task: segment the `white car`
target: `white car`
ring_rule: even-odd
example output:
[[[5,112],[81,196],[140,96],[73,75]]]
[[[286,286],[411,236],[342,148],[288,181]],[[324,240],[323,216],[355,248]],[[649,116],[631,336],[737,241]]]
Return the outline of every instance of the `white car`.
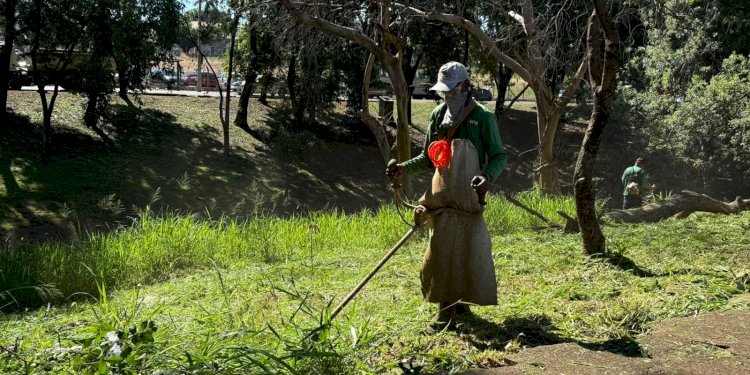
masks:
[[[243,90],[245,83],[244,79],[239,81],[235,81],[231,83],[231,91],[237,92],[241,92]]]

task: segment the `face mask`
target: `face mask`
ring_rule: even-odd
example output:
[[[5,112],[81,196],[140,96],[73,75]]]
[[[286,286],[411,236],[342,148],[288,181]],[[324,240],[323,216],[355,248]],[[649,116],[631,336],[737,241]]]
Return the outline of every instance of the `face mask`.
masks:
[[[455,125],[463,113],[469,92],[452,93],[457,89],[447,92],[444,98],[447,106],[447,110],[440,126],[443,127],[449,127]],[[460,91],[460,86],[457,90]]]

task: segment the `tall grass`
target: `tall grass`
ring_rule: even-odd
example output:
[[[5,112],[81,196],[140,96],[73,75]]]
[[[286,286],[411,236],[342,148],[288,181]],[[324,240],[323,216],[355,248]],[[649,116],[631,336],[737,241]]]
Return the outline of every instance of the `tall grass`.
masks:
[[[318,251],[348,253],[363,248],[386,248],[397,240],[405,228],[391,205],[376,212],[365,211],[354,215],[345,215],[336,212],[316,213],[309,216],[284,219],[260,216],[244,221],[224,217],[217,220],[199,219],[195,216],[172,213],[156,214],[148,210],[141,211],[131,226],[106,233],[94,233],[71,244],[59,243],[26,244],[0,253],[0,291],[10,291],[21,306],[52,302],[78,294],[97,295],[96,279],[112,288],[124,288],[161,281],[180,275],[188,270],[209,268],[213,261],[221,267],[246,263],[295,262],[301,261],[314,262]],[[511,233],[539,224],[538,220],[500,198],[490,196],[486,217],[491,233]],[[519,199],[550,217],[558,210],[571,210],[573,206],[571,199],[543,197],[534,192],[520,194]],[[60,294],[41,294],[33,287],[40,285],[55,286]]]

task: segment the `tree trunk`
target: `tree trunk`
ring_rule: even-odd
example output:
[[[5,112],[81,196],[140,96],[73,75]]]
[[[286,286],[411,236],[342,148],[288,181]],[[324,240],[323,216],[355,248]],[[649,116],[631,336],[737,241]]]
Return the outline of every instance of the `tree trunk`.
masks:
[[[129,107],[134,108],[135,106],[130,99],[128,94],[129,86],[129,82],[126,75],[126,71],[124,67],[125,64],[117,60],[116,55],[115,56],[115,63],[117,71],[119,76],[118,83],[118,95]]]
[[[43,83],[39,83],[37,86],[38,91],[42,105],[43,115],[43,129],[42,152],[42,163],[46,164],[50,161],[52,152],[52,133],[51,119],[55,103],[58,93],[58,85],[55,84],[54,91],[48,102]]]
[[[0,53],[0,78],[0,107],[2,110],[2,118],[7,118],[7,102],[10,77],[9,68],[15,40],[17,32],[16,29],[16,14],[17,0],[4,0],[3,12],[5,23],[5,43]],[[5,125],[9,122],[4,121]]]
[[[87,127],[92,129],[96,128],[98,120],[97,102],[98,94],[89,92],[86,96],[87,102],[85,112],[83,117],[84,123]]]
[[[120,77],[118,84],[119,87],[118,92],[118,96],[129,106],[127,107],[135,108],[134,104],[129,97],[128,93],[129,85],[128,81],[124,77],[123,73],[118,73]]]
[[[732,202],[726,203],[715,199],[709,196],[691,191],[684,190],[679,193],[663,201],[648,204],[642,207],[625,210],[612,210],[603,215],[605,218],[615,222],[630,223],[651,223],[660,221],[671,217],[678,218],[685,218],[694,212],[707,212],[721,214],[735,214],[744,211],[750,210],[750,199],[743,199],[739,196]]]
[[[268,90],[269,88],[267,84],[261,83],[260,88],[259,102],[265,106],[269,105],[267,100],[268,94]]]
[[[245,75],[245,83],[241,92],[239,100],[237,113],[234,122],[235,125],[244,130],[249,130],[248,116],[249,104],[253,89],[253,84],[257,76],[257,74],[250,68]]]
[[[410,159],[411,147],[409,139],[407,115],[408,91],[408,86],[404,77],[400,64],[394,64],[385,68],[392,71],[391,80],[396,98],[397,121],[397,149],[400,161]]]
[[[293,104],[297,100],[296,95],[296,54],[292,54],[289,61],[287,72],[287,77],[286,81],[290,100]]]
[[[409,95],[408,88],[401,65],[399,61],[396,61],[391,64],[385,64],[385,68],[389,73],[396,97],[396,107],[397,115],[396,117],[397,129],[395,149],[398,162],[402,162],[411,159],[411,146],[407,111]],[[407,194],[411,194],[411,185],[409,179],[404,177],[402,181],[402,187]]]
[[[374,55],[370,53],[366,64],[363,77],[362,94],[362,109],[359,113],[360,118],[368,127],[374,136],[384,162],[388,163],[391,158],[391,154],[389,142],[385,130],[385,123],[380,123],[370,114],[369,101],[369,91],[370,77],[375,59]]]
[[[616,84],[616,75],[619,64],[619,38],[605,7],[605,0],[593,0],[595,8],[589,22],[587,41],[588,50],[587,55],[591,85],[594,95],[594,105],[590,121],[579,154],[574,174],[574,186],[578,225],[581,231],[584,253],[588,255],[605,252],[606,240],[601,230],[596,214],[592,179],[594,171],[594,167],[604,128],[609,120],[612,101],[615,94]],[[602,44],[606,45],[603,52],[601,48]]]
[[[507,93],[513,73],[514,72],[503,64],[499,63],[498,71],[495,77],[495,84],[497,89],[497,93],[495,111],[495,116],[499,124],[500,117],[503,113],[505,108],[504,105]]]
[[[559,115],[552,108],[552,104],[547,102],[543,97],[537,95],[536,99],[537,111],[537,123],[543,126],[538,126],[539,148],[538,165],[537,170],[539,174],[539,183],[543,193],[549,195],[559,195],[561,192],[558,169],[554,152],[555,138],[557,128],[559,121]]]
[[[229,125],[230,114],[231,92],[230,88],[233,74],[236,37],[241,14],[240,10],[235,10],[235,15],[232,24],[231,30],[230,45],[228,67],[226,86],[226,98],[224,114],[224,118],[222,122],[224,137],[224,144],[223,151],[225,156],[228,156],[230,152]],[[240,7],[243,7],[243,2],[240,2]],[[223,88],[219,86],[219,90],[223,90]]]
[[[0,69],[0,106],[2,109],[2,117],[0,118],[7,119],[7,103],[10,75],[9,68]],[[13,47],[12,43],[9,47],[7,40],[5,45],[0,53],[0,66],[7,67],[10,65],[10,61],[11,57],[10,50],[11,52]],[[3,124],[7,124],[7,121],[3,121]]]
[[[413,125],[412,116],[412,95],[414,91],[414,87],[413,85],[415,77],[421,61],[421,54],[418,55],[416,61],[414,65],[411,64],[411,61],[415,52],[413,47],[407,46],[404,53],[405,53],[403,61],[403,68],[404,74],[408,88],[408,100],[407,107],[408,123]]]

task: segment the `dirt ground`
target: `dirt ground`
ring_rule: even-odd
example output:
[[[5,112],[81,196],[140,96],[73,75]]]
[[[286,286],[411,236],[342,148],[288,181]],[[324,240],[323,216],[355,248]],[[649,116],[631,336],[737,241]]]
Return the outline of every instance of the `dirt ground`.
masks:
[[[747,334],[750,329],[750,310],[732,310],[721,312],[715,312],[690,317],[671,319],[658,324],[648,333],[636,338],[636,344],[646,356],[629,356],[597,348],[588,348],[576,343],[566,343],[530,348],[508,356],[504,367],[470,370],[463,374],[468,375],[555,374],[576,375],[615,374],[620,375],[729,375],[750,374],[750,335]],[[750,295],[742,295],[743,300],[750,299]]]

